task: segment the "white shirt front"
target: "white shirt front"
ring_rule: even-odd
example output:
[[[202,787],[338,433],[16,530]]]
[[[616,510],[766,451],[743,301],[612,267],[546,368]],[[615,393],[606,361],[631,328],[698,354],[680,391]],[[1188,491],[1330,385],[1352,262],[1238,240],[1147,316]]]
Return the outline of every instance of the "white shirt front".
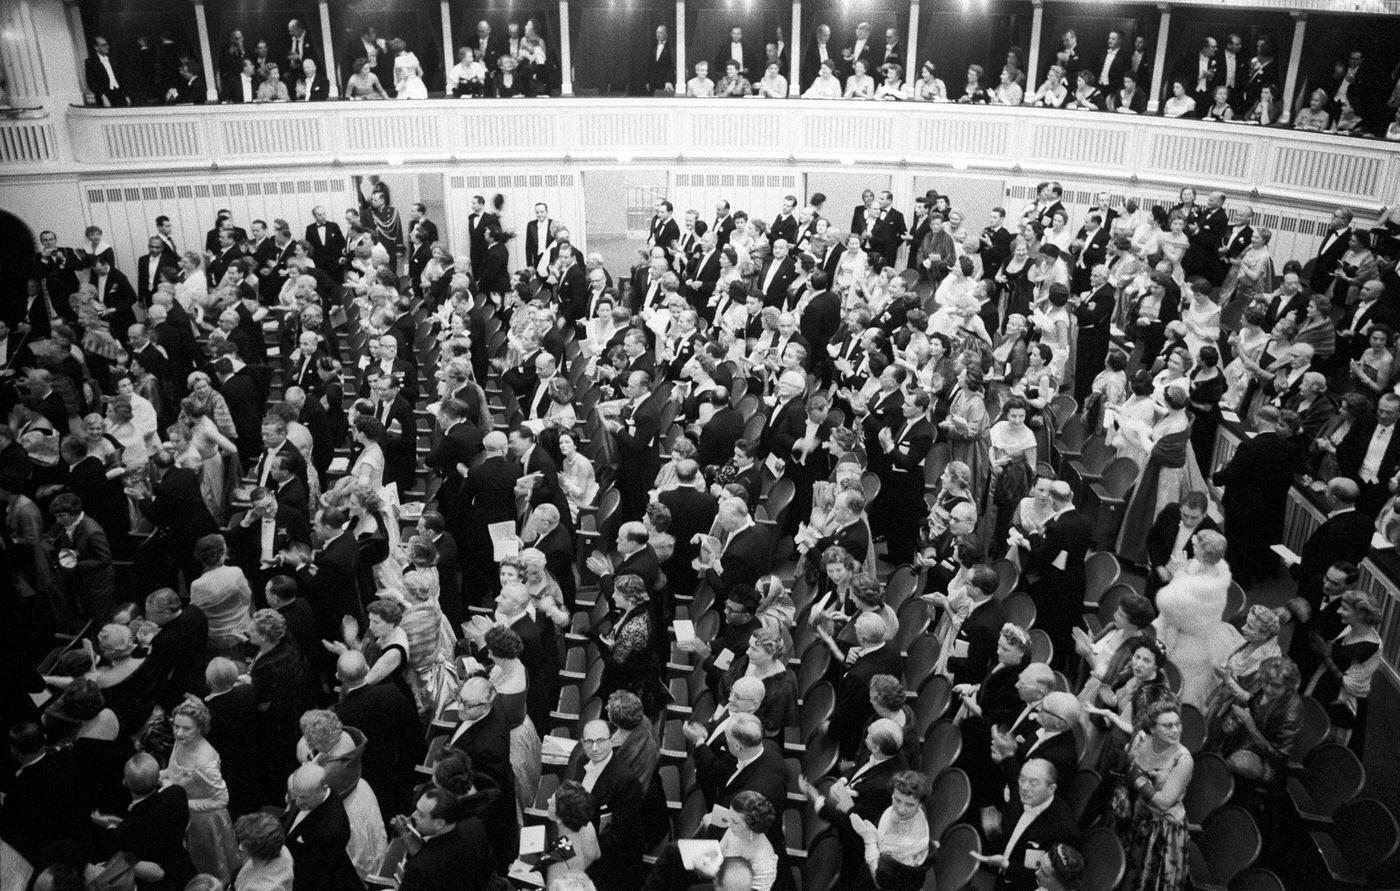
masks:
[[[664,41],[656,45],[655,61],[660,61],[667,44]]]
[[[733,782],[736,777],[750,764],[754,763],[762,753],[762,749],[758,748],[753,755],[745,759],[737,761],[735,769],[726,781],[726,785]]]
[[[1360,474],[1362,481],[1375,484],[1380,482],[1379,477],[1381,465],[1395,429],[1395,424],[1385,426],[1377,426],[1372,436],[1364,459],[1360,469]]]
[[[97,58],[107,74],[111,88],[119,88],[120,85],[114,72],[109,56],[104,54],[98,54]]]
[[[739,63],[741,72],[744,66],[743,51],[743,47],[742,43],[736,42],[731,42],[730,49],[730,59]]]
[[[1099,83],[1106,85],[1110,83],[1110,71],[1118,51],[1117,49],[1111,49],[1106,52],[1104,61],[1099,78]]]
[[[1049,807],[1053,800],[1053,796],[1048,798],[1041,805],[1025,808],[1012,831],[1008,837],[1007,842],[1003,855],[1009,858],[1011,852],[1021,837],[1035,819]]]
[[[243,74],[240,77],[242,101],[246,103],[254,101],[255,94],[251,75]]]
[[[590,760],[584,764],[584,774],[581,782],[587,792],[592,792],[600,776],[612,759],[613,753],[610,751],[607,759],[599,763],[596,763]]]
[[[852,50],[852,60],[859,59],[865,48],[866,44],[866,40],[863,38],[858,38]]]

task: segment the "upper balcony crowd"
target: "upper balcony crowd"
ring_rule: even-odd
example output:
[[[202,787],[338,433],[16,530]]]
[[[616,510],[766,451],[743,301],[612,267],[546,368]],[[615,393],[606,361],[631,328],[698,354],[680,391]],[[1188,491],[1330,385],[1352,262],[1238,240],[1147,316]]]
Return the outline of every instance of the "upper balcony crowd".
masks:
[[[1292,96],[1286,94],[1286,63],[1279,60],[1275,41],[1265,33],[1249,47],[1239,33],[1209,36],[1187,47],[1169,47],[1156,102],[1153,68],[1156,54],[1147,37],[1111,30],[1101,46],[1081,45],[1074,30],[1064,31],[1057,49],[1032,73],[1022,47],[1012,45],[1004,57],[956,71],[940,71],[936,59],[926,58],[915,72],[905,68],[910,59],[896,27],[877,37],[863,21],[845,41],[821,23],[800,53],[796,88],[791,83],[790,47],[781,28],[756,39],[735,25],[714,59],[687,58],[688,81],[677,83],[676,46],[666,25],[657,26],[644,63],[639,59],[640,92],[660,96],[855,99],[1042,107],[1201,119],[1400,140],[1400,72],[1354,48],[1299,83]],[[456,62],[446,72],[443,93],[429,93],[423,61],[406,38],[381,36],[368,26],[339,53],[340,76],[333,87],[315,38],[300,19],[290,19],[285,33],[249,42],[240,30],[229,31],[212,67],[219,82],[211,92],[200,59],[166,32],[122,49],[101,35],[94,37],[85,67],[87,101],[96,106],[205,103],[214,95],[223,103],[322,101],[339,96],[358,100],[541,96],[559,93],[562,64],[537,20],[530,17],[498,33],[484,20],[457,43]]]

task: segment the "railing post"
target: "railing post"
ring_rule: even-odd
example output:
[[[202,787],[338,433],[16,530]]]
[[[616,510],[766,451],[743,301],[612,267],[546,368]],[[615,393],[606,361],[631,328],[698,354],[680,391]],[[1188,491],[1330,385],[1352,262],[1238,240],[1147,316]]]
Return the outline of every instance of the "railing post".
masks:
[[[909,15],[905,72],[906,76],[906,83],[912,87],[918,77],[917,46],[920,11],[920,0],[911,0]]]
[[[675,14],[676,18],[674,51],[675,63],[675,75],[674,86],[676,95],[685,95],[688,72],[686,53],[686,5],[685,0],[676,0],[675,7]]]
[[[330,19],[329,6],[327,0],[319,0],[318,4],[323,56],[324,72],[328,82],[328,98],[338,98],[340,94],[338,85],[339,75],[336,66],[334,45]]]
[[[214,63],[204,4],[203,0],[192,0],[195,14],[203,70],[206,82],[206,99],[210,102],[218,102],[218,97],[216,71]]]
[[[560,36],[561,96],[573,96],[572,73],[572,62],[569,11],[568,0],[559,0]]]
[[[1154,114],[1158,111],[1161,92],[1165,71],[1167,46],[1171,19],[1171,9],[1170,4],[1158,4],[1160,15],[1157,42],[1155,47],[1151,86],[1149,96],[1147,111]]]
[[[1043,32],[1044,4],[1043,0],[1033,0],[1033,11],[1032,26],[1027,67],[1027,82],[1025,93],[1027,99],[1037,89],[1041,47]]]
[[[791,25],[788,43],[790,48],[789,69],[789,97],[800,97],[801,93],[800,74],[801,30],[801,13],[802,7],[801,0],[793,0],[791,14]]]
[[[1306,32],[1307,12],[1292,12],[1295,21],[1293,37],[1284,87],[1284,94],[1281,98],[1282,102],[1282,122],[1290,121],[1293,111],[1297,104],[1296,92],[1301,61],[1302,50]]]

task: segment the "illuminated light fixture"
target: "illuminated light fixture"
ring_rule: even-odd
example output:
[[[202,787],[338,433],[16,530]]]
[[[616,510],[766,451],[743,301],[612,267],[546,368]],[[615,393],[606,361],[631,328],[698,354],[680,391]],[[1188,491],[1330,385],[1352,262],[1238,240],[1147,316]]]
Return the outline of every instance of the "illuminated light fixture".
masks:
[[[964,159],[958,159],[951,161],[950,166],[955,170],[966,171],[969,167],[968,162]]]
[[[839,158],[839,163],[844,166],[854,166],[856,162],[855,156],[845,155]]]
[[[385,159],[385,163],[389,166],[403,166],[405,162],[403,156],[391,156]]]
[[[617,161],[622,164],[630,164],[634,159],[630,153],[620,152],[617,156]]]

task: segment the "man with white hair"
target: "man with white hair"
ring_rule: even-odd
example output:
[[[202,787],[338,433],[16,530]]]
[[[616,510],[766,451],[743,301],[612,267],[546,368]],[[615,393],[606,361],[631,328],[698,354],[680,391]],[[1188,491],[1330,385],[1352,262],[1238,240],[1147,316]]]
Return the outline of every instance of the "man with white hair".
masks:
[[[1071,693],[1053,690],[1044,694],[1024,725],[1026,733],[1007,737],[994,738],[991,758],[1000,765],[1009,789],[1014,789],[1016,777],[1022,765],[1033,759],[1044,759],[1053,764],[1061,775],[1069,775],[1077,768],[1080,752],[1072,730],[1081,720],[1081,707],[1077,698]]]
[[[843,876],[861,875],[865,867],[865,842],[852,826],[853,819],[858,818],[878,825],[892,801],[892,789],[895,778],[909,767],[901,751],[904,741],[904,730],[890,718],[878,718],[866,728],[861,754],[855,765],[842,773],[823,795],[809,786],[807,792],[820,816],[832,824],[841,843]]]
[[[288,781],[287,834],[285,844],[292,857],[295,869],[293,891],[311,891],[328,888],[356,889],[364,887],[347,852],[350,841],[350,824],[342,799],[329,793],[324,766],[314,763],[306,763],[293,772]]]
[[[337,283],[343,280],[343,271],[342,260],[347,241],[338,223],[328,219],[328,209],[324,206],[318,205],[312,209],[313,221],[306,226],[305,239],[311,246],[311,256],[317,268],[323,270]]]
[[[1026,576],[1030,580],[1029,591],[1038,606],[1038,625],[1050,635],[1057,665],[1068,666],[1074,654],[1072,631],[1079,619],[1085,587],[1084,559],[1092,543],[1092,525],[1087,516],[1075,509],[1072,488],[1065,481],[1055,481],[1050,488],[1052,513],[1040,533],[1029,536],[1030,549],[1024,563]]]
[[[772,242],[772,255],[759,275],[758,286],[763,296],[764,306],[781,307],[787,296],[788,288],[797,278],[796,260],[791,256],[789,242],[781,237]]]
[[[492,431],[483,438],[482,447],[485,457],[476,467],[468,469],[459,464],[456,469],[463,477],[455,509],[449,516],[449,530],[460,544],[465,558],[464,577],[478,580],[479,584],[464,586],[465,603],[470,606],[480,602],[480,598],[495,585],[496,574],[492,547],[487,527],[491,523],[516,520],[515,487],[522,473],[519,465],[507,457],[508,440],[501,431]]]
[[[843,759],[854,760],[859,750],[866,722],[875,714],[870,699],[870,681],[877,673],[902,677],[903,660],[896,647],[888,640],[889,628],[880,613],[866,611],[858,614],[853,623],[857,644],[847,654],[843,673],[836,689],[835,705],[827,726],[828,737],[836,741]]]
[[[806,410],[803,398],[807,385],[806,377],[798,371],[786,370],[777,378],[773,406],[759,438],[758,460],[762,461],[773,455],[785,462],[790,460],[793,447],[805,432]]]
[[[728,598],[737,585],[755,585],[760,577],[770,569],[773,544],[766,529],[757,525],[750,515],[748,506],[741,498],[725,497],[720,503],[716,521],[728,534],[718,554],[711,555],[705,566],[705,578],[718,596]],[[703,553],[697,560],[705,561],[707,556]]]

